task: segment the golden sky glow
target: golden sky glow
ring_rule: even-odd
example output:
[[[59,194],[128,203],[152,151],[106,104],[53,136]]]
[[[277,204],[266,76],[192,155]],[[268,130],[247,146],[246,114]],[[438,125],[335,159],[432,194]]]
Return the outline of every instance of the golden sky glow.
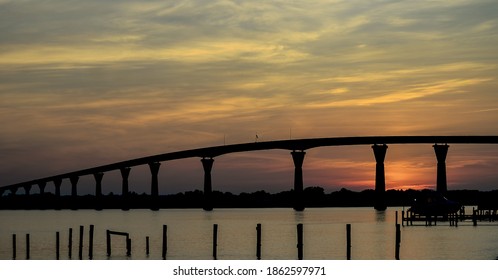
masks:
[[[137,157],[207,146],[251,142],[257,133],[260,141],[319,137],[385,135],[498,135],[498,37],[497,2],[492,0],[422,1],[231,1],[225,0],[193,1],[34,1],[0,0],[0,155],[0,186]],[[226,191],[287,190],[292,186],[292,159],[285,150],[216,157],[213,179],[214,188]],[[332,189],[343,187],[363,189],[373,186],[375,164],[371,147],[323,148],[308,151],[304,165],[306,186],[318,185]],[[498,186],[498,146],[452,145],[447,162],[449,188],[470,188],[493,189]],[[386,158],[386,187],[395,189],[410,186],[434,186],[436,158],[430,145],[391,145]],[[196,159],[162,164],[161,170],[162,194],[202,187],[202,167]],[[140,169],[132,171],[135,191],[148,191],[149,171]],[[110,174],[108,185],[119,184],[119,178]]]

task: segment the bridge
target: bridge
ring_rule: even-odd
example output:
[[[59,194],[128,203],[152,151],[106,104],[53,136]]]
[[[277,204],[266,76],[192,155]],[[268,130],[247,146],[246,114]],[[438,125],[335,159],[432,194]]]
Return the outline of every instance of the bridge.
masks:
[[[95,194],[97,198],[102,196],[102,180],[105,172],[120,170],[122,178],[122,196],[126,197],[129,193],[128,186],[128,178],[132,167],[143,165],[148,165],[151,173],[151,190],[150,195],[153,199],[151,209],[156,210],[160,209],[155,202],[159,196],[158,173],[162,162],[188,158],[200,158],[204,171],[203,210],[210,211],[214,208],[211,197],[212,191],[211,172],[215,158],[225,154],[276,149],[290,150],[294,165],[294,186],[293,190],[294,196],[293,208],[297,211],[303,211],[305,206],[302,200],[303,186],[303,164],[306,150],[314,148],[330,146],[371,145],[376,162],[375,191],[375,203],[374,208],[378,210],[385,210],[387,207],[384,199],[385,187],[384,159],[388,148],[388,144],[432,144],[434,149],[437,161],[437,173],[436,190],[443,193],[447,191],[446,168],[446,156],[448,152],[449,144],[498,144],[498,136],[370,136],[366,137],[342,137],[301,139],[257,142],[218,146],[180,151],[149,156],[114,163],[28,181],[0,187],[0,197],[6,190],[15,195],[19,188],[24,188],[27,195],[34,184],[40,188],[40,194],[44,194],[47,184],[53,182],[55,189],[55,197],[61,197],[60,190],[63,179],[69,179],[71,186],[71,197],[77,197],[77,186],[80,176],[94,176],[95,182]]]

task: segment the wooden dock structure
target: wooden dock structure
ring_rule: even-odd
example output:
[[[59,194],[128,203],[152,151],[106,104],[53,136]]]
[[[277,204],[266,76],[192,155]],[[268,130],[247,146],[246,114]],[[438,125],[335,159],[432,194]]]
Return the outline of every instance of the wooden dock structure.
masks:
[[[466,213],[464,206],[458,212],[442,215],[441,214],[435,215],[426,215],[416,214],[410,211],[402,211],[402,226],[406,226],[421,225],[420,222],[424,222],[426,226],[435,226],[439,222],[449,222],[450,226],[458,226],[458,223],[463,222],[472,222],[473,226],[477,226],[478,222],[498,222],[498,209],[472,208],[472,213],[470,214]]]

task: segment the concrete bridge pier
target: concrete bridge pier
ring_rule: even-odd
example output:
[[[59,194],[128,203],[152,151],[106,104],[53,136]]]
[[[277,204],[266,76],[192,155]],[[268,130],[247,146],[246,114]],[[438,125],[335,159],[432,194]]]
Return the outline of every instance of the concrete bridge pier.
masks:
[[[16,195],[16,194],[19,189],[19,187],[15,187],[17,188],[12,188],[8,189],[10,190],[12,195]]]
[[[104,174],[105,173],[94,173],[93,175],[95,179],[96,183],[95,195],[98,199],[99,198],[102,196],[102,181]]]
[[[161,163],[157,162],[150,162],[149,165],[152,177],[151,180],[151,202],[152,204],[150,209],[155,211],[159,210],[159,195],[158,178],[158,174]]]
[[[207,158],[205,157],[201,159],[204,171],[204,194],[203,209],[206,211],[212,211],[214,207],[213,208],[212,193],[212,186],[211,173],[214,160],[213,158]]]
[[[46,184],[46,182],[42,182],[38,184],[38,185],[40,191],[40,195],[44,195],[47,182]]]
[[[62,179],[58,178],[53,181],[54,182],[55,190],[55,195],[56,199],[54,205],[54,209],[56,210],[60,210],[61,208],[61,193],[60,191],[62,183]]]
[[[441,193],[443,193],[443,194],[447,192],[447,183],[446,170],[446,166],[445,162],[449,146],[449,145],[446,144],[442,145],[434,144],[436,145],[433,145],[437,160],[437,181],[436,190]]]
[[[60,197],[61,195],[60,189],[62,184],[62,179],[56,179],[52,182],[54,182],[55,190],[55,195],[56,197]]]
[[[305,208],[303,198],[303,172],[302,167],[304,159],[306,152],[302,151],[295,151],[291,152],[295,168],[294,181],[294,205],[293,207],[295,211],[303,211]]]
[[[70,177],[71,187],[71,197],[73,202],[71,204],[71,210],[76,210],[78,209],[77,200],[77,184],[79,180],[79,177],[77,176],[73,176],[75,177]]]
[[[104,175],[105,174],[100,172],[98,173],[94,173],[93,175],[96,183],[95,192],[95,209],[98,210],[102,210],[101,204],[102,194],[102,180]]]
[[[71,196],[73,197],[77,197],[77,184],[79,180],[79,177],[77,176],[75,176],[70,178],[71,186]]]
[[[38,185],[40,192],[40,198],[42,198],[42,200],[45,193],[45,190],[47,182],[40,182],[42,183],[38,183]],[[45,209],[46,208],[46,204],[42,204],[41,209]]]
[[[27,185],[23,187],[25,190],[25,195],[28,195],[26,196],[30,195],[30,191],[32,187],[31,185]]]
[[[129,185],[128,180],[131,169],[132,168],[126,167],[122,168],[120,170],[122,177],[122,210],[129,210],[128,202],[129,192]]]
[[[386,210],[387,206],[385,199],[385,191],[386,187],[385,182],[385,176],[384,161],[388,146],[386,144],[378,145],[376,144],[372,146],[376,162],[375,190],[375,197],[374,208],[377,210],[382,211]]]

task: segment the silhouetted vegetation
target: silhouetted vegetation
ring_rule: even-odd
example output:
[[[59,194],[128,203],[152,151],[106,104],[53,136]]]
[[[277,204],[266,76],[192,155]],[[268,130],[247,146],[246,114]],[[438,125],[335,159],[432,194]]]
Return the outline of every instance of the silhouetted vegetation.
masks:
[[[69,196],[56,197],[53,193],[25,195],[7,195],[0,198],[0,209],[138,209],[148,209],[157,204],[159,208],[202,208],[204,199],[202,190],[195,190],[160,196],[155,198],[145,194],[129,193],[127,197],[110,193],[99,198],[91,195],[73,197]],[[214,208],[270,208],[279,207],[292,208],[294,199],[292,190],[272,194],[262,190],[256,192],[235,194],[228,192],[213,191],[212,196]],[[306,207],[373,207],[375,191],[371,189],[360,191],[354,191],[343,188],[326,194],[322,187],[309,187],[303,190],[303,200]],[[463,190],[453,190],[447,192],[446,197],[451,200],[457,201],[464,205],[479,205],[480,207],[498,209],[498,190],[491,191]],[[424,190],[419,191],[411,190],[389,190],[384,194],[388,206],[411,206],[413,202]]]

